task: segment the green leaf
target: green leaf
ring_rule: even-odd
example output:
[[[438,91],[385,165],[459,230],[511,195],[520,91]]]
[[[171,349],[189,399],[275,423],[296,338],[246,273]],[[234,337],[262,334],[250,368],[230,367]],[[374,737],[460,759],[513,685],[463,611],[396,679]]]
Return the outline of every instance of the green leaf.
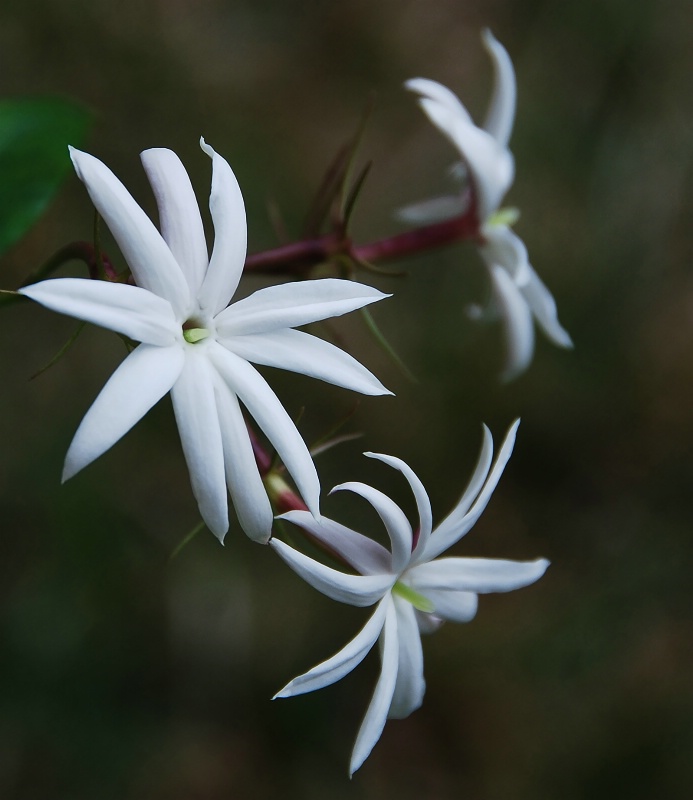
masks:
[[[0,255],[27,232],[42,214],[55,194],[62,180],[72,170],[67,145],[80,145],[85,137],[91,116],[87,110],[73,102],[58,98],[22,98],[0,101]]]

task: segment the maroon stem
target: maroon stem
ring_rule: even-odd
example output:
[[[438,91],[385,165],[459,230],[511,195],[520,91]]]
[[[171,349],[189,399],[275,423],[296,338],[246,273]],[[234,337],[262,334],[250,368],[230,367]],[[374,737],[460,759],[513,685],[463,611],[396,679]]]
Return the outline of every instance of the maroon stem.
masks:
[[[472,207],[466,214],[362,245],[353,245],[348,236],[340,237],[332,233],[319,238],[289,244],[248,256],[245,263],[245,272],[302,274],[310,270],[313,266],[326,261],[333,255],[342,254],[359,262],[375,263],[405,257],[427,250],[462,241],[476,241],[480,239],[479,224],[475,211]]]

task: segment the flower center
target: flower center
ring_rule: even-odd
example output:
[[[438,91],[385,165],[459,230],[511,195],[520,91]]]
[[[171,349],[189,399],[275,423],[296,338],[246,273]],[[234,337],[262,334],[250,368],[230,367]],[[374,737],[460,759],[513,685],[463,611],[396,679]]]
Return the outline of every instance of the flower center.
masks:
[[[428,613],[435,611],[435,605],[427,598],[409,586],[399,581],[394,584],[392,591],[409,602],[418,610]]]
[[[182,327],[183,335],[185,341],[191,344],[195,344],[209,337],[212,332],[204,324],[201,320],[195,318],[191,318],[184,323]]]
[[[516,223],[519,218],[520,214],[519,210],[515,207],[505,207],[499,209],[490,215],[487,220],[486,224],[492,227],[499,226],[506,226],[511,227]]]

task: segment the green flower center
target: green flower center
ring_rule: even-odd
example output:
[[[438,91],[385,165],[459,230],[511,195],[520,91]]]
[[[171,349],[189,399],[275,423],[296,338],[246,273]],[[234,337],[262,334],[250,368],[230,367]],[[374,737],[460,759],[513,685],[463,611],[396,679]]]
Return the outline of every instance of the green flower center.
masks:
[[[191,318],[184,323],[182,327],[184,340],[191,344],[195,344],[209,337],[211,334],[210,330],[204,327],[204,323],[197,319]]]
[[[428,613],[435,611],[435,605],[427,598],[409,586],[399,581],[394,584],[392,591],[412,604],[417,610]]]
[[[490,216],[487,221],[488,225],[493,227],[498,226],[511,226],[515,224],[519,218],[520,214],[519,210],[514,207],[507,207],[499,209]]]

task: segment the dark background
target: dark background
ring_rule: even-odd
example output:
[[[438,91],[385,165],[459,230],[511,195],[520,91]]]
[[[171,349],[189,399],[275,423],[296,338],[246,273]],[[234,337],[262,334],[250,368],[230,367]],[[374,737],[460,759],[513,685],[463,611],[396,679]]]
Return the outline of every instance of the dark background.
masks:
[[[323,489],[345,480],[371,481],[413,511],[404,481],[359,455],[364,448],[405,458],[425,481],[439,521],[454,503],[474,464],[484,420],[499,441],[512,418],[522,416],[517,449],[485,516],[455,553],[524,559],[547,556],[553,564],[543,581],[519,593],[482,597],[478,617],[466,627],[450,624],[424,642],[428,690],[424,707],[405,721],[390,722],[369,760],[350,783],[348,757],[377,675],[376,654],[335,687],[295,700],[269,702],[284,682],[331,654],[359,629],[367,613],[324,599],[232,524],[224,549],[205,531],[171,563],[168,555],[198,519],[167,398],[110,452],[64,486],[58,485],[64,454],[80,418],[125,352],[116,336],[91,327],[59,365],[29,382],[74,331],[75,322],[25,304],[1,310],[0,479],[2,643],[0,647],[0,797],[28,799],[216,800],[222,798],[464,798],[484,800],[689,798],[692,748],[691,539],[693,459],[693,239],[691,235],[693,8],[686,0],[569,0],[269,2],[166,0],[138,2],[6,0],[0,12],[0,83],[3,96],[57,94],[83,101],[96,115],[87,149],[105,161],[151,213],[155,208],[136,154],[150,145],[174,148],[188,168],[204,208],[211,170],[197,143],[201,134],[233,165],[247,200],[251,252],[277,244],[266,208],[276,203],[293,235],[333,154],[354,128],[372,90],[378,99],[361,153],[376,162],[356,212],[354,236],[362,242],[399,230],[392,210],[445,189],[444,170],[455,156],[400,85],[418,74],[452,87],[480,120],[490,90],[491,69],[478,32],[487,25],[507,48],[517,69],[520,104],[512,143],[518,175],[507,201],[523,211],[517,227],[577,346],[563,352],[540,338],[531,370],[507,387],[495,381],[503,358],[499,330],[470,324],[462,310],[487,292],[484,269],[472,247],[456,246],[402,263],[408,278],[360,277],[395,295],[372,312],[420,381],[409,383],[373,345],[356,315],[333,326],[349,350],[373,369],[398,397],[363,399],[348,429],[365,435],[318,460]],[[65,242],[91,236],[92,209],[83,186],[72,176],[38,226],[2,260],[2,287],[11,288]],[[277,372],[269,377],[292,415],[306,405],[300,427],[310,442],[353,408],[351,393]],[[325,498],[322,511],[375,532],[377,527],[358,503]],[[264,285],[251,277],[244,291]]]

